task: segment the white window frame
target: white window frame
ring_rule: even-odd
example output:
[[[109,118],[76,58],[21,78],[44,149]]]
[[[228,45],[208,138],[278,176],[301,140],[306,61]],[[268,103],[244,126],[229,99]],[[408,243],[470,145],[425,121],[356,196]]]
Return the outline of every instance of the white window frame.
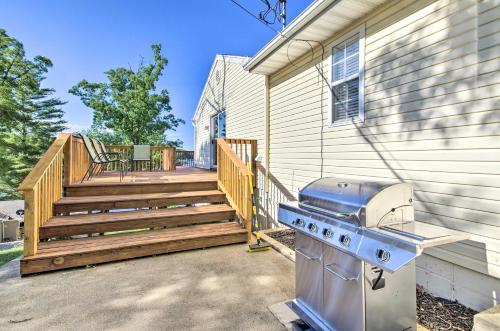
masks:
[[[365,105],[364,100],[364,86],[365,58],[365,23],[356,29],[344,35],[332,44],[330,58],[329,62],[330,66],[330,79],[329,83],[331,89],[329,95],[329,122],[331,127],[348,123],[357,122],[363,122],[365,118],[364,109]],[[334,75],[333,68],[334,70],[333,61],[333,50],[336,46],[345,42],[356,35],[359,35],[359,68],[358,74],[347,77],[342,80],[336,81],[333,80]],[[355,78],[359,78],[359,88],[358,116],[354,118],[335,120],[333,94],[333,87]]]

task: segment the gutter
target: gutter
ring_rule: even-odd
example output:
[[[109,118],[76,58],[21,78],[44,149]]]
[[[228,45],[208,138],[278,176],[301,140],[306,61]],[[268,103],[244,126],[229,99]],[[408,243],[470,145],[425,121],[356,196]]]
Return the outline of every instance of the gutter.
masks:
[[[267,74],[264,79],[265,79],[265,140],[265,171],[266,169],[264,188],[266,200],[266,204],[265,208],[266,212],[266,223],[269,224],[269,201],[270,167],[270,78]]]

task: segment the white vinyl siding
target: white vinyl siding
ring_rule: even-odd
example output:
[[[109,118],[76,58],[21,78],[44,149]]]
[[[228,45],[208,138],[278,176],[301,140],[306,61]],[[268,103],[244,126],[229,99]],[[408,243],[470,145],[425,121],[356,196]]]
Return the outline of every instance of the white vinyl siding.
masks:
[[[210,169],[211,165],[210,135],[210,113],[208,108],[204,102],[201,106],[202,108],[201,113],[199,118],[196,122],[194,127],[195,133],[194,155],[195,165],[197,167],[206,169]]]
[[[199,167],[209,168],[211,163],[210,121],[211,117],[224,108],[226,116],[226,130],[225,134],[226,138],[257,139],[258,154],[264,155],[264,76],[252,74],[244,70],[240,59],[236,63],[231,60],[232,56],[226,56],[218,55],[216,59],[211,73],[207,79],[205,91],[201,97],[199,115],[195,122],[195,129],[197,133],[197,138],[195,142],[195,158]]]
[[[270,195],[270,215],[275,219],[277,203],[297,196],[297,190],[320,176],[347,176],[362,179],[406,181],[414,186],[416,216],[418,220],[470,233],[471,240],[427,250],[425,254],[491,277],[493,287],[480,288],[460,283],[463,288],[479,298],[474,307],[481,308],[496,301],[495,295],[500,289],[500,160],[500,3],[494,1],[405,0],[390,2],[357,24],[365,24],[364,81],[364,121],[330,126],[332,103],[326,83],[320,78],[317,66],[325,68],[327,77],[331,77],[331,52],[334,46],[349,38],[356,25],[335,36],[324,46],[328,53],[323,62],[317,57],[311,63],[309,55],[271,76],[270,170],[273,180]]]

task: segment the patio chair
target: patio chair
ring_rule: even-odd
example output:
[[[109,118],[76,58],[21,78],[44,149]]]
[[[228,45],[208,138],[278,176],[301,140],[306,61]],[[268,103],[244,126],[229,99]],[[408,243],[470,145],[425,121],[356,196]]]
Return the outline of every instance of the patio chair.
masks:
[[[133,157],[132,161],[134,169],[135,170],[137,160],[138,161],[145,161],[149,162],[149,170],[152,171],[151,149],[150,145],[134,145],[133,148]]]
[[[81,181],[82,182],[86,179],[84,178],[90,179],[94,174],[95,170],[99,167],[103,167],[111,163],[120,163],[120,182],[123,178],[123,163],[118,159],[107,159],[104,154],[97,152],[89,137],[81,133],[80,135],[83,141],[86,149],[89,154],[90,158],[90,164],[86,172]]]
[[[100,141],[96,139],[92,138],[91,137],[91,141],[94,146],[97,153],[100,156],[110,163],[119,161],[120,162],[120,166],[122,167],[124,171],[124,175],[126,175],[127,169],[127,164],[128,160],[124,158],[123,157],[121,153],[117,152],[108,152],[106,149],[105,144]],[[101,171],[103,171],[105,167],[101,167]]]

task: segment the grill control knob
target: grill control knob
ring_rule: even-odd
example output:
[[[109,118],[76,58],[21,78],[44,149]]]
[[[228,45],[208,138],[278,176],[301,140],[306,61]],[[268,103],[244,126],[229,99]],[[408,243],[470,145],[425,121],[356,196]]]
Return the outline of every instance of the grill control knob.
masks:
[[[295,225],[299,227],[303,227],[305,226],[305,222],[302,220],[298,218],[296,220],[292,221],[292,225]]]
[[[340,244],[346,247],[348,247],[350,244],[351,243],[351,239],[348,235],[344,234],[340,236],[339,239]]]
[[[382,249],[377,249],[376,254],[377,259],[382,262],[386,262],[390,260],[390,252],[386,250]]]
[[[324,229],[323,229],[322,233],[325,238],[331,238],[333,235],[333,231],[331,229],[327,228],[326,228]]]
[[[312,223],[311,222],[308,226],[309,231],[312,232],[317,232],[318,227],[317,226],[316,224]]]

